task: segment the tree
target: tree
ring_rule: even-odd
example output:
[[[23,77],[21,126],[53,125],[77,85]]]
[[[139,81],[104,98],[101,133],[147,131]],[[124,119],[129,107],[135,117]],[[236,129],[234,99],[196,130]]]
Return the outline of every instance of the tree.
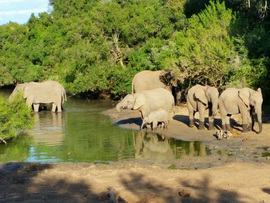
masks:
[[[218,3],[210,2],[206,9],[197,15],[193,15],[189,20],[187,29],[176,32],[174,37],[172,38],[172,42],[176,44],[177,48],[177,59],[173,58],[171,66],[177,74],[180,72],[184,72],[186,74],[186,78],[193,83],[211,84],[212,85],[219,86],[224,85],[228,73],[232,66],[237,54],[234,50],[233,41],[229,36],[228,32],[230,24],[234,17],[231,10],[226,8],[224,3]],[[180,75],[175,75],[178,79]]]

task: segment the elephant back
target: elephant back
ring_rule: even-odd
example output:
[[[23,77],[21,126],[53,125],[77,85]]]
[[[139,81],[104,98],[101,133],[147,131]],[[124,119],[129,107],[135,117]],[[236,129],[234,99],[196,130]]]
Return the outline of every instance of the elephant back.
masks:
[[[167,90],[163,88],[156,88],[156,89],[139,92],[145,95],[146,96],[149,107],[149,111],[151,112],[155,111],[159,109],[163,109],[167,111],[168,112],[173,108],[174,104],[174,98],[172,94]]]
[[[59,95],[61,95],[61,99],[63,104],[65,100],[66,101],[67,101],[66,92],[64,88],[59,82],[55,81],[54,81],[48,80],[50,81],[46,81],[42,83],[45,86],[49,88],[53,88],[55,91],[59,92]]]
[[[150,90],[158,88],[166,88],[166,86],[160,79],[160,77],[163,71],[159,70],[160,71],[150,71],[146,70],[140,72],[135,75],[132,81],[132,93],[136,93],[141,91]]]

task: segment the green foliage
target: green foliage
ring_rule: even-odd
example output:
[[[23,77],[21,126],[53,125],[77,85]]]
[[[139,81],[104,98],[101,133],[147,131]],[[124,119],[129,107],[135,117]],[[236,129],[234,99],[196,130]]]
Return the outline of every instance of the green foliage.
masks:
[[[180,69],[180,72],[185,72],[188,79],[196,83],[206,83],[218,86],[224,83],[227,74],[231,67],[232,63],[236,56],[236,54],[233,49],[233,42],[228,33],[229,26],[234,17],[231,10],[227,9],[224,4],[210,2],[210,5],[206,7],[207,8],[197,15],[193,15],[189,20],[188,29],[177,32],[173,40],[178,48],[177,59],[174,67]]]
[[[24,130],[32,128],[34,120],[33,119],[32,113],[32,109],[28,108],[28,107],[21,93],[20,94],[16,94],[14,98],[10,101],[7,101],[7,99],[0,98],[0,138],[3,140],[7,140],[17,136],[19,132],[20,132]]]
[[[174,164],[170,164],[172,165],[168,166],[168,170],[169,169],[175,170],[178,169],[176,165]]]
[[[256,87],[261,86],[264,90],[268,90],[270,76],[267,70],[270,64],[269,55],[270,40],[269,33],[269,18],[262,2],[254,0],[250,0],[250,8],[246,1],[235,0],[218,1],[200,0],[151,0],[147,1],[139,0],[122,1],[118,0],[108,1],[90,0],[51,0],[49,4],[53,5],[53,10],[50,14],[41,12],[38,17],[32,15],[26,25],[19,25],[15,23],[0,26],[0,86],[31,81],[41,81],[49,79],[59,81],[64,85],[67,91],[73,94],[90,91],[95,92],[105,91],[111,94],[122,95],[130,91],[131,78],[138,72],[144,70],[172,70],[175,77],[173,83],[176,84],[185,79],[188,84],[203,83],[212,84],[219,87],[232,86],[245,86]]]

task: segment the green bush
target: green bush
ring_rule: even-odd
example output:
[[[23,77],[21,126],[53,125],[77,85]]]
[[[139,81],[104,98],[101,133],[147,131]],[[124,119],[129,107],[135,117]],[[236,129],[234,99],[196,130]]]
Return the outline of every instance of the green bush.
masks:
[[[6,99],[0,98],[0,143],[17,136],[18,134],[24,130],[33,128],[34,119],[32,115],[32,109],[28,108],[24,98],[23,98],[22,94],[16,94],[14,98],[10,101]]]
[[[228,0],[224,1],[202,0],[131,0],[127,1],[113,0],[109,1],[91,0],[62,0],[60,1],[52,1],[53,9],[52,13],[40,13],[38,17],[33,14],[25,25],[19,25],[13,22],[0,26],[0,86],[33,81],[55,80],[63,84],[67,92],[74,94],[85,92],[104,92],[118,96],[122,96],[130,91],[132,78],[136,73],[145,70],[172,70],[174,84],[181,84],[182,88],[198,83],[206,83],[222,88],[237,86],[261,87],[265,93],[269,96],[270,60],[270,39],[269,35],[270,21],[269,12],[261,1],[252,1],[250,6],[242,1]]]

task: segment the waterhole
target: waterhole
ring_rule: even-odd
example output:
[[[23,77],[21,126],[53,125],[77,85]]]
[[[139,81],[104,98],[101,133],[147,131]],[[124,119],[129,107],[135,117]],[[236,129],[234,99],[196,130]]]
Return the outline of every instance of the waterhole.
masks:
[[[166,137],[156,133],[145,131],[139,131],[126,129],[113,125],[109,117],[103,114],[102,111],[113,108],[113,102],[108,100],[90,101],[79,99],[69,98],[65,105],[65,110],[61,113],[52,113],[49,111],[42,111],[34,114],[35,120],[34,128],[19,136],[15,139],[8,141],[7,145],[0,144],[0,162],[18,161],[29,162],[52,163],[69,162],[76,163],[80,162],[93,163],[104,163],[131,160],[151,160],[158,162],[180,159],[184,156],[196,157],[209,155],[211,151],[200,142],[188,142]],[[1,96],[8,97],[7,94],[2,93]]]

